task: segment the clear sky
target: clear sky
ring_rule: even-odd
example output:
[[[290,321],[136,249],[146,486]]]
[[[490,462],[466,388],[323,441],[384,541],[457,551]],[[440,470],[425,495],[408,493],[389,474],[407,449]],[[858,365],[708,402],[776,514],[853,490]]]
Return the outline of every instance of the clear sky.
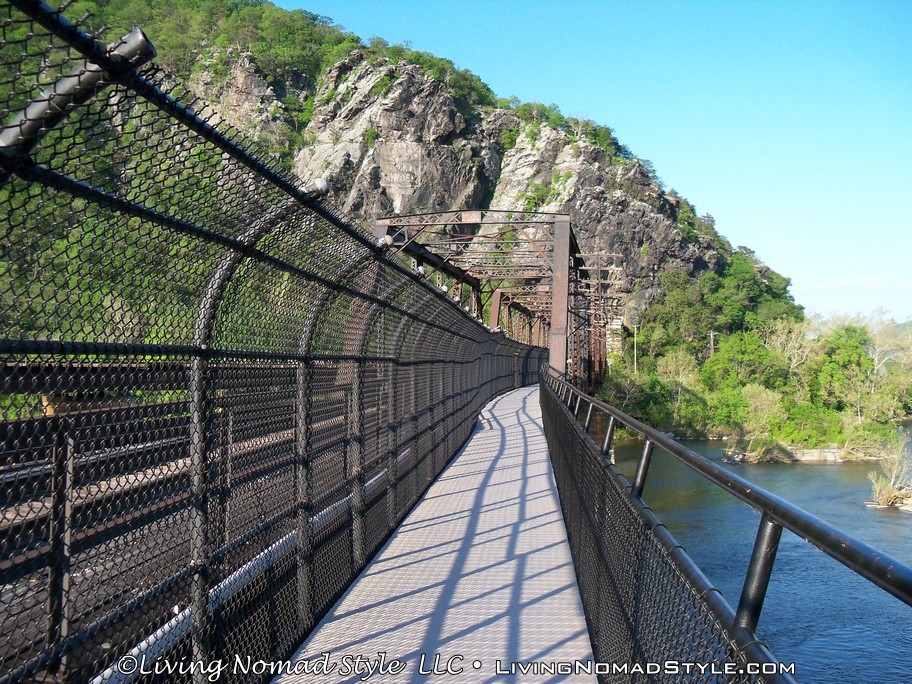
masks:
[[[637,157],[651,160],[666,185],[689,199],[700,212],[714,215],[717,229],[735,245],[747,245],[766,263],[792,280],[792,294],[811,313],[870,313],[882,307],[898,320],[912,319],[912,35],[912,0],[857,2],[795,0],[791,2],[584,1],[502,0],[446,2],[435,0],[279,0],[285,8],[299,7],[327,16],[366,41],[374,35],[446,57],[481,77],[499,96],[558,105],[565,115],[589,118],[612,128]]]

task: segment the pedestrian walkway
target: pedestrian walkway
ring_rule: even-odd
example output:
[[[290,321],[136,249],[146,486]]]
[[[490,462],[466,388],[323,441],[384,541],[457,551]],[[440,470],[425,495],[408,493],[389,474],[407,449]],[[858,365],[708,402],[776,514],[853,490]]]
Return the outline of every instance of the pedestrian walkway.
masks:
[[[566,671],[593,658],[542,425],[537,387],[527,387],[501,396],[486,406],[470,439],[379,553],[292,658],[300,663],[297,674],[286,674],[275,681],[287,684],[306,682],[455,683],[490,682],[595,682],[595,677]]]

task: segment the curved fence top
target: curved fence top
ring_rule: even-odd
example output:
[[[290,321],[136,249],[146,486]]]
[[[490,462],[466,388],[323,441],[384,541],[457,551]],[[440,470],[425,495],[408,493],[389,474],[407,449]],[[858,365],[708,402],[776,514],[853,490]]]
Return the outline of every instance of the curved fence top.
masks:
[[[39,0],[13,0],[0,3],[0,321],[0,578],[6,589],[0,595],[0,682],[56,677],[71,680],[125,681],[111,664],[130,654],[203,660],[242,653],[259,660],[290,652],[343,590],[468,436],[481,406],[499,392],[534,381],[547,352],[496,335],[375,240],[321,204],[307,186],[276,171],[185,105],[165,74],[148,62],[155,50],[140,30],[106,47]]]
[[[107,49],[78,35],[59,15],[44,16],[36,3],[18,3],[31,10],[32,19],[8,7],[2,63],[16,78],[3,84],[4,127],[0,133],[0,155],[5,181],[0,192],[6,235],[0,286],[6,354],[79,353],[89,365],[110,358],[140,357],[161,362],[176,358],[325,359],[371,355],[402,358],[466,358],[491,339],[508,345],[410,270],[403,261],[387,256],[368,234],[346,223],[302,189],[302,184],[271,169],[166,92],[167,77],[151,65],[136,71],[116,59],[121,40]],[[433,335],[407,335],[393,348],[401,320],[426,327]],[[94,60],[110,70],[100,79]],[[87,379],[87,387],[72,386],[72,391],[96,390]],[[374,329],[371,334],[357,334],[366,323]],[[369,315],[382,307],[382,318]]]

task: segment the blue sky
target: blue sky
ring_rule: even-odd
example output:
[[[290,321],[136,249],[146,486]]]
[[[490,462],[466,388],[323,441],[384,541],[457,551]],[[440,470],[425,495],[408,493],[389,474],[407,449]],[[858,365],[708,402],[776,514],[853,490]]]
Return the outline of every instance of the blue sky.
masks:
[[[480,2],[313,0],[280,0],[281,6],[303,8],[329,17],[364,40],[378,36],[446,57],[477,74],[500,96],[557,104],[565,115],[590,118],[615,130],[617,137],[639,157],[651,160],[662,180],[716,219],[717,229],[735,245],[749,246],[766,263],[792,280],[792,294],[811,313],[870,313],[882,307],[898,320],[912,319],[912,28],[912,2],[633,2],[503,0]]]

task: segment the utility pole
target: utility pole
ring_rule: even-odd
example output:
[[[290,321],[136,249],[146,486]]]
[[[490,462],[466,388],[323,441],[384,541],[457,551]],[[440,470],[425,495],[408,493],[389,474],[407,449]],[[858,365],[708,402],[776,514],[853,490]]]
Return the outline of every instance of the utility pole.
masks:
[[[637,347],[637,334],[638,324],[634,323],[633,325],[634,331],[634,374],[637,375],[638,371],[637,358],[638,360]]]
[[[710,356],[714,355],[715,351],[714,342],[714,337],[716,333],[716,331],[712,330],[709,331],[710,339]]]

